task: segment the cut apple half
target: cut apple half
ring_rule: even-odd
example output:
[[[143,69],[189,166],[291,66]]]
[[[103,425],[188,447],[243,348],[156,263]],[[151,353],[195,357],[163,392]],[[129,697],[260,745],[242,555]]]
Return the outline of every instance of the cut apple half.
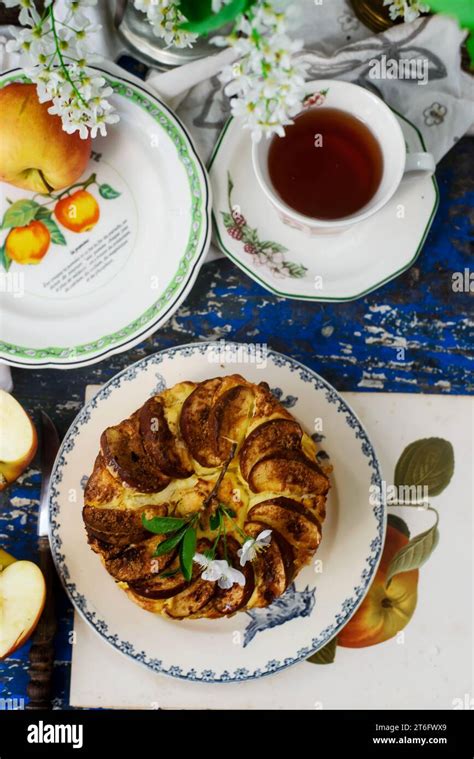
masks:
[[[0,490],[2,490],[17,479],[28,466],[37,451],[37,434],[30,418],[18,401],[6,391],[0,390]]]
[[[46,588],[43,574],[37,565],[28,561],[16,561],[4,569],[0,574],[0,661],[13,653],[26,642],[33,632],[40,618],[44,606],[46,595]]]

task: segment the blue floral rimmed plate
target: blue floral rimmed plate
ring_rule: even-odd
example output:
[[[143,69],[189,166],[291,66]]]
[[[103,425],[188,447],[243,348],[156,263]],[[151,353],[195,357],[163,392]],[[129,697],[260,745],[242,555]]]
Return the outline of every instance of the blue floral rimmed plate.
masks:
[[[291,358],[270,350],[251,351],[246,348],[221,350],[219,343],[195,343],[161,351],[136,363],[110,380],[80,412],[64,439],[55,464],[50,487],[51,547],[56,567],[77,610],[104,640],[121,652],[154,671],[187,680],[206,682],[230,682],[250,680],[274,673],[306,658],[322,647],[344,626],[364,597],[379,563],[385,532],[386,508],[381,499],[381,473],[377,457],[366,431],[338,392],[317,374]],[[317,439],[334,468],[322,543],[312,564],[301,571],[292,586],[270,608],[239,613],[229,619],[172,621],[152,615],[132,603],[118,587],[87,544],[82,518],[82,490],[93,465],[102,429],[125,418],[153,394],[186,379],[197,381],[238,371],[252,382],[266,381],[283,404]]]

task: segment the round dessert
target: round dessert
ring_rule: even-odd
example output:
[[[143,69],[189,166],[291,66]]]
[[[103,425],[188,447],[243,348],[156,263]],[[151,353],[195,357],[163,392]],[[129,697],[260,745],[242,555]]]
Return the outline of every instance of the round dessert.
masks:
[[[311,562],[320,542],[329,485],[328,470],[317,461],[317,445],[273,395],[266,383],[252,384],[237,374],[198,382],[182,382],[150,398],[129,418],[103,432],[94,468],[86,487],[83,517],[90,546],[99,554],[108,572],[132,600],[147,610],[174,618],[219,618],[253,607],[265,607],[281,596],[303,566]]]

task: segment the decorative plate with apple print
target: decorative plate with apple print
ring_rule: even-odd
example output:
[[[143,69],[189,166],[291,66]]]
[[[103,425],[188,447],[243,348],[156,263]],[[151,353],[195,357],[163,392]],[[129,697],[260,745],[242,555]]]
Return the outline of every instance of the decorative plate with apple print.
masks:
[[[191,288],[210,243],[210,193],[207,175],[187,132],[171,110],[149,90],[112,73],[102,71],[114,92],[113,99],[121,120],[109,130],[108,137],[93,140],[91,159],[82,177],[71,187],[48,194],[35,194],[1,182],[0,187],[0,285],[3,317],[0,321],[0,359],[17,366],[68,367],[92,364],[110,354],[123,351],[150,335],[174,313]],[[28,81],[16,71],[0,76],[0,88],[14,82]]]
[[[252,355],[245,347],[226,344],[225,356],[220,354],[217,343],[197,343],[165,350],[136,363],[108,382],[79,414],[63,441],[52,475],[50,489],[51,547],[58,572],[78,612],[104,640],[121,652],[154,671],[189,680],[205,682],[245,681],[269,675],[305,659],[326,645],[342,629],[362,601],[377,569],[385,537],[386,511],[384,499],[370,493],[382,493],[382,480],[377,456],[363,426],[336,390],[317,374],[292,359],[272,351]],[[334,467],[321,544],[312,563],[300,572],[284,594],[272,606],[235,614],[231,618],[175,621],[151,614],[130,601],[102,566],[99,558],[88,546],[82,519],[82,494],[87,472],[91,472],[101,431],[128,416],[154,394],[185,380],[198,381],[237,372],[256,384],[265,380],[283,405],[287,405],[309,434],[324,435],[324,453]]]

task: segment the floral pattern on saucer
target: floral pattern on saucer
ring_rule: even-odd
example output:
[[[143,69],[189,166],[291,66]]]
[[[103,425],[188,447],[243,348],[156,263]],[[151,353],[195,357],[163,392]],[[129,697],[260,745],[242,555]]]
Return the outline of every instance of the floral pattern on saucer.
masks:
[[[255,265],[267,267],[275,276],[282,277],[301,278],[305,276],[307,268],[301,264],[288,261],[283,254],[288,250],[279,243],[267,240],[260,240],[257,229],[250,226],[242,213],[240,205],[232,203],[232,193],[234,185],[230,173],[228,173],[228,201],[229,211],[221,211],[225,227],[229,236],[237,241],[241,241],[244,246],[244,252],[251,256]]]

